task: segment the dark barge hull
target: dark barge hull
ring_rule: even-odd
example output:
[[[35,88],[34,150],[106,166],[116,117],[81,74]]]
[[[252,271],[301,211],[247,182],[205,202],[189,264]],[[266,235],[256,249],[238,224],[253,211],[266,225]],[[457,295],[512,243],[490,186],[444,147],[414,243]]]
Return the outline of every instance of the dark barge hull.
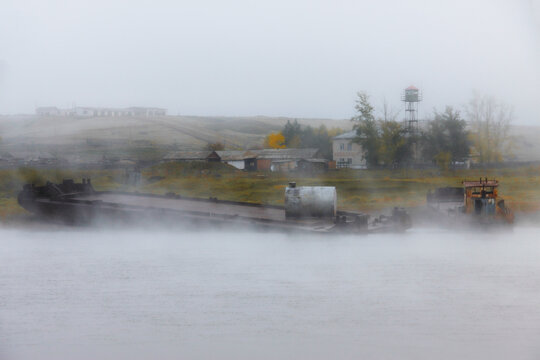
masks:
[[[361,233],[388,231],[403,231],[410,227],[410,219],[406,212],[396,209],[391,216],[378,218],[371,222],[367,214],[352,212],[338,211],[337,216],[328,218],[288,218],[284,207],[242,202],[219,200],[214,198],[204,199],[182,197],[171,193],[166,195],[103,191],[94,191],[89,179],[76,184],[71,180],[65,180],[60,184],[48,183],[44,186],[25,185],[18,197],[19,204],[30,212],[49,219],[61,221],[72,224],[112,223],[125,222],[142,224],[179,225],[193,229],[213,229],[230,226],[234,229],[255,229],[273,231],[322,233],[338,232]]]

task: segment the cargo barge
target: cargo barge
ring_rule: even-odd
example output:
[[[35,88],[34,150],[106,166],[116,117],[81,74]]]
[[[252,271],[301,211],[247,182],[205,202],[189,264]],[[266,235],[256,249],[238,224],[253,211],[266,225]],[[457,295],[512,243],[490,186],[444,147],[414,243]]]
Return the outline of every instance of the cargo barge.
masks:
[[[273,231],[323,233],[342,232],[359,234],[390,231],[401,232],[411,227],[411,220],[407,212],[400,208],[394,208],[391,215],[373,218],[364,213],[338,210],[336,191],[334,187],[297,187],[295,183],[290,183],[285,190],[285,206],[276,206],[253,203],[222,200],[215,198],[190,198],[171,193],[161,195],[114,191],[96,191],[93,187],[90,179],[83,179],[81,183],[76,183],[72,180],[66,180],[58,184],[48,182],[43,186],[25,185],[18,196],[18,201],[21,206],[30,212],[48,219],[61,221],[72,224],[87,224],[107,222],[136,222],[136,223],[181,225],[189,228],[210,230],[227,226],[235,229],[250,228]]]

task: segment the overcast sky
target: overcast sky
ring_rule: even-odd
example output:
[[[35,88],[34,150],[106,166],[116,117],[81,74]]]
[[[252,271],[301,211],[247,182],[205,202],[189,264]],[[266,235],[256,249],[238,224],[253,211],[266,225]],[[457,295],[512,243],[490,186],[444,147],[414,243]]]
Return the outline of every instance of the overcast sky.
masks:
[[[170,114],[199,115],[254,115],[345,118],[352,116],[355,93],[361,89],[371,94],[373,103],[379,106],[384,96],[395,108],[402,108],[399,98],[402,90],[413,83],[422,90],[421,118],[430,113],[434,107],[443,109],[445,105],[462,106],[472,95],[473,90],[496,96],[514,105],[517,123],[540,125],[540,4],[538,0],[480,0],[422,1],[418,0],[328,1],[304,0],[236,1],[126,1],[98,0],[86,1],[2,0],[0,7],[0,113],[33,113],[35,106],[157,106],[169,109]]]

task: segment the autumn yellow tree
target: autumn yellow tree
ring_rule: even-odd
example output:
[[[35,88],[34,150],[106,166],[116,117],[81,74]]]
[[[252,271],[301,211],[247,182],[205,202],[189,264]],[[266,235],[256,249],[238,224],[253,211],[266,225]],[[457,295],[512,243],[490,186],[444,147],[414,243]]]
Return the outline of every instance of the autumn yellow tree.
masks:
[[[281,149],[286,147],[285,142],[285,138],[282,133],[278,132],[279,133],[272,133],[266,136],[265,140],[264,141],[264,147],[266,148]]]

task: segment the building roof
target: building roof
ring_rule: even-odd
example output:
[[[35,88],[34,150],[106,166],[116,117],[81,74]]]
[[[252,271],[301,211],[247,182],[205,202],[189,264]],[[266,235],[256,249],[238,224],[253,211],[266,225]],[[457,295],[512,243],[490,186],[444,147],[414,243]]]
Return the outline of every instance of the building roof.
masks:
[[[481,187],[485,186],[490,187],[497,187],[498,185],[498,180],[493,180],[481,179],[478,181],[468,181],[466,180],[462,182],[464,187],[466,188],[475,187]]]
[[[43,107],[37,107],[35,112],[48,112],[55,111],[59,112],[61,111],[65,112],[69,112],[77,110],[77,109],[94,111],[116,111],[120,112],[131,111],[161,111],[165,112],[168,110],[164,108],[152,107],[129,107],[125,108],[111,107],[87,106],[77,106],[73,108],[67,109],[61,109],[57,107],[51,106],[47,106]]]
[[[336,136],[332,139],[334,140],[338,140],[353,139],[357,137],[357,131],[355,130],[353,130]]]
[[[408,87],[407,86],[406,90],[417,90],[419,89],[412,85]]]
[[[252,158],[256,156],[252,153],[248,151],[240,150],[233,150],[231,151],[216,151],[216,152],[223,161],[239,161],[243,160],[247,158]]]
[[[257,159],[283,160],[290,160],[307,159],[316,158],[319,151],[319,149],[313,148],[304,148],[300,149],[294,148],[287,148],[283,149],[274,149],[252,150],[249,151],[256,154]]]
[[[163,160],[205,160],[213,153],[215,152],[211,151],[175,151],[167,154],[163,157]]]

